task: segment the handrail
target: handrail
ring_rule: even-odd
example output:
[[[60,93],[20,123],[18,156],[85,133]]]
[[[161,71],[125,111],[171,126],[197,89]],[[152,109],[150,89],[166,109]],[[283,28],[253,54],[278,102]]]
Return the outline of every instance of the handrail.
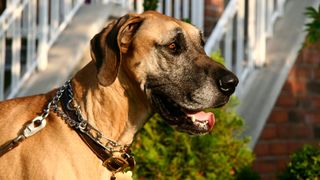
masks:
[[[214,29],[207,40],[206,44],[205,45],[205,50],[207,54],[212,53],[212,51],[217,49],[219,47],[214,47],[218,45],[217,42],[218,42],[223,38],[223,34],[225,33],[227,29],[227,25],[230,20],[231,19],[233,18],[235,14],[237,9],[235,8],[237,5],[237,1],[239,0],[231,0],[226,8],[223,13],[219,20]]]
[[[7,6],[0,17],[0,96],[0,100],[6,99],[14,97],[22,86],[36,69],[45,70],[47,65],[48,50],[56,40],[59,35],[71,20],[75,13],[80,7],[83,4],[84,0],[65,0],[61,1],[37,0],[12,0],[7,2]]]
[[[265,58],[267,38],[272,37],[274,24],[278,17],[282,15],[286,0],[246,0],[230,0],[224,12],[220,18],[216,26],[209,37],[206,43],[205,48],[206,53],[210,54],[215,51],[221,50],[225,59],[226,66],[237,74],[240,78],[240,83],[244,83],[249,74],[253,71],[255,67],[260,67],[267,63]]]

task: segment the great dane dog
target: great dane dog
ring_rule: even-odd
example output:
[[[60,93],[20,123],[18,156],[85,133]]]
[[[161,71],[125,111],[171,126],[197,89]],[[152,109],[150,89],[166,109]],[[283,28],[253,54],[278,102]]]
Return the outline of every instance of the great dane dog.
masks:
[[[223,66],[207,56],[204,50],[204,43],[201,31],[192,25],[153,11],[148,11],[141,14],[128,14],[114,21],[93,37],[91,41],[91,53],[92,61],[76,74],[73,78],[60,88],[44,94],[4,101],[0,103],[0,149],[2,153],[0,159],[0,179],[16,180],[21,179],[57,179],[61,180],[114,179],[118,177],[119,172],[134,165],[134,161],[128,150],[136,132],[145,124],[147,119],[155,112],[160,114],[166,121],[177,129],[194,135],[207,133],[213,128],[215,121],[213,113],[203,112],[207,108],[220,107],[227,103],[231,94],[235,91],[238,81],[237,77]]]

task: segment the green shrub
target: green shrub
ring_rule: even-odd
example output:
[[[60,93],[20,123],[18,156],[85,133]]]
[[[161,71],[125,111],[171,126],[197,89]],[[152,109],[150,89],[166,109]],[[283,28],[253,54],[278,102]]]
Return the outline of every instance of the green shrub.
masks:
[[[158,0],[144,0],[143,4],[144,10],[144,11],[151,10],[156,10],[157,8]]]
[[[134,174],[134,178],[145,179],[218,179],[259,179],[259,175],[251,170],[251,164],[253,160],[253,156],[251,150],[246,146],[250,138],[239,138],[238,135],[242,132],[243,124],[243,119],[238,116],[235,111],[235,107],[238,103],[236,98],[232,97],[229,103],[222,108],[207,110],[214,112],[216,120],[215,126],[212,132],[207,135],[199,136],[191,136],[187,134],[178,132],[173,129],[162,120],[160,116],[155,114],[148,122],[137,136],[132,148],[136,158],[137,164]],[[214,54],[216,60],[221,60],[220,54]]]
[[[311,22],[307,23],[306,26],[307,35],[306,40],[306,45],[308,45],[316,43],[320,38],[320,4],[318,8],[318,9],[312,7],[308,7],[306,10],[305,14],[311,19]]]
[[[291,156],[290,161],[287,166],[283,173],[282,173],[278,176],[280,180],[319,180],[320,178],[320,147],[316,147],[308,145],[305,145],[302,149],[298,151]]]
[[[247,148],[248,138],[241,139],[236,137],[241,131],[243,124],[243,120],[237,115],[233,109],[236,101],[233,96],[229,104],[220,109],[213,109],[216,119],[216,124],[213,130],[210,134],[202,136],[191,136],[176,131],[169,126],[157,115],[153,116],[137,136],[133,146],[134,152],[137,162],[137,166],[135,170],[135,178],[156,179],[237,179],[238,174],[245,176],[241,171],[246,170],[250,167],[253,157],[251,151]]]
[[[252,168],[252,166],[244,166],[244,168],[243,166],[237,174],[236,180],[256,180],[260,179],[260,175],[255,171]]]
[[[211,54],[211,58],[219,63],[224,65],[224,59],[223,58],[220,50],[217,51]]]
[[[191,20],[188,18],[185,18],[181,19],[181,20],[187,23],[191,24]]]

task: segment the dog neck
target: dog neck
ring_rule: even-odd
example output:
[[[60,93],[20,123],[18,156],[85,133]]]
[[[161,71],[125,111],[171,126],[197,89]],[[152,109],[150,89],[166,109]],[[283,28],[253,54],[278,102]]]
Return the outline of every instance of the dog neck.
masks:
[[[98,128],[105,136],[122,144],[131,144],[135,134],[144,124],[150,115],[149,106],[145,97],[137,84],[134,84],[134,82],[130,81],[129,77],[124,71],[120,71],[118,76],[114,82],[109,86],[104,86],[100,85],[96,77],[97,71],[94,62],[91,62],[81,70],[76,75],[72,80],[72,84],[74,91],[74,96],[75,100],[81,108],[83,115],[90,123]]]

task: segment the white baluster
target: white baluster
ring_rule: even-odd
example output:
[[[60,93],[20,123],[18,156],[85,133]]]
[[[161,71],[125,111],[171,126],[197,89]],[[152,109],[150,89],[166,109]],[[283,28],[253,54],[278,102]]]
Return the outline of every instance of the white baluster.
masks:
[[[174,17],[177,19],[181,19],[181,0],[175,0],[174,3]]]
[[[189,12],[189,0],[184,0],[183,3],[184,1],[183,6],[183,19],[189,19],[190,21]]]
[[[4,99],[4,85],[5,81],[4,77],[5,73],[5,51],[6,47],[5,42],[5,34],[1,33],[0,36],[0,101]],[[1,30],[2,28],[2,23],[1,25]]]
[[[267,23],[266,21],[267,25],[267,36],[270,37],[273,35],[273,19],[272,21],[273,17],[272,19],[274,12],[274,1],[272,0],[268,0],[267,3]]]
[[[12,30],[13,34],[12,41],[12,47],[11,52],[12,50],[11,69],[11,85],[10,90],[12,90],[17,87],[20,77],[21,64],[20,63],[21,39],[21,13],[19,13],[19,14],[14,21],[12,25]]]
[[[196,25],[199,29],[203,30],[204,14],[204,1],[202,0],[193,0],[191,1],[192,15],[191,20],[192,24]]]
[[[144,11],[143,6],[143,0],[137,0],[137,13],[142,13]]]
[[[256,59],[256,47],[257,49],[256,42],[257,42],[256,39],[256,18],[256,0],[250,0],[248,5],[249,12],[248,17],[248,63],[247,67],[252,68]]]
[[[168,16],[172,16],[172,0],[165,0],[165,14]]]
[[[157,9],[158,12],[163,13],[163,0],[158,0],[158,4]]]
[[[38,69],[41,70],[45,70],[47,66],[48,62],[47,51],[48,53],[48,0],[39,0],[39,35],[40,33],[39,39],[38,56],[37,61],[38,59]]]
[[[228,69],[232,69],[232,55],[233,50],[232,46],[233,42],[233,24],[232,20],[229,20],[225,27],[227,30],[225,35],[224,46],[224,50],[225,64]]]
[[[257,53],[256,66],[262,66],[265,64],[265,60],[266,42],[266,17],[265,19],[266,11],[266,0],[259,0],[258,2],[257,0],[257,5],[258,9],[257,14],[257,33],[258,49]]]
[[[236,74],[239,75],[242,71],[243,62],[244,58],[244,20],[245,4],[245,0],[238,0],[237,7],[238,7],[237,20],[237,46],[236,51],[237,49],[236,56]]]

